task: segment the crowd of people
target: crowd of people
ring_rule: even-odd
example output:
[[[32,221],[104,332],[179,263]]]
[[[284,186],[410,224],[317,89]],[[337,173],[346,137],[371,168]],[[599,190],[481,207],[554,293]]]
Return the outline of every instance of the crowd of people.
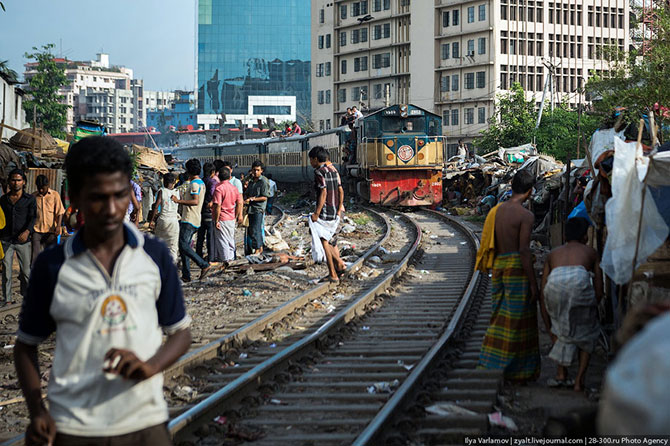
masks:
[[[70,148],[65,163],[72,209],[81,215],[83,226],[72,236],[32,258],[31,239],[38,245],[51,243],[65,213],[59,196],[39,176],[37,197],[24,192],[25,176],[19,169],[9,174],[9,190],[0,200],[7,219],[2,235],[2,246],[8,259],[17,250],[26,287],[14,351],[15,368],[31,419],[24,438],[27,445],[114,444],[171,445],[166,425],[168,412],[163,393],[163,371],[187,351],[191,342],[190,324],[177,271],[178,260],[182,261],[182,282],[190,281],[190,261],[197,263],[203,279],[216,263],[236,258],[235,229],[248,221],[245,237],[245,252],[259,254],[263,248],[263,221],[277,189],[258,160],[253,163],[249,174],[240,179],[232,176],[233,166],[226,162],[204,163],[194,159],[186,161],[186,177],[180,181],[174,173],[165,174],[148,219],[156,237],[140,232],[127,211],[136,193],[131,183],[132,160],[120,144],[109,137],[95,136],[82,139]],[[310,163],[315,170],[317,205],[309,220],[316,241],[312,251],[320,251],[330,271],[326,281],[336,282],[346,267],[333,240],[345,206],[340,177],[323,147],[313,147],[309,153]],[[41,395],[41,376],[37,346],[55,332],[56,340],[46,406]],[[194,235],[202,241],[194,250],[191,244]]]

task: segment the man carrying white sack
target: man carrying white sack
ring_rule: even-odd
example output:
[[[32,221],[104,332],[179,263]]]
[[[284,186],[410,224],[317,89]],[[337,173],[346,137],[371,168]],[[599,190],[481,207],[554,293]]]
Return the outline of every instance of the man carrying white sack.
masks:
[[[309,221],[309,225],[312,238],[312,254],[315,262],[320,263],[326,260],[330,274],[319,282],[339,283],[339,278],[346,269],[345,263],[341,260],[337,246],[330,243],[336,232],[340,221],[340,217],[344,210],[344,193],[338,171],[329,160],[328,152],[322,146],[316,146],[310,150],[309,155],[310,163],[314,170],[317,199],[316,208]]]

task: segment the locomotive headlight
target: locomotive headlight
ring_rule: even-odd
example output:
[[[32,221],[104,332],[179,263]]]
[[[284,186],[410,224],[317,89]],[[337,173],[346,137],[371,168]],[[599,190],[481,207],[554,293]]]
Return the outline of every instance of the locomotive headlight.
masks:
[[[389,148],[394,146],[394,141],[390,139],[386,142],[387,147],[389,147]]]
[[[425,157],[423,153],[422,152],[418,154],[418,158],[419,160],[423,160]]]
[[[390,153],[388,155],[387,153],[386,159],[389,161],[393,161],[394,157],[394,154]]]
[[[423,139],[419,139],[418,142],[418,146],[420,147],[424,146],[425,142]]]

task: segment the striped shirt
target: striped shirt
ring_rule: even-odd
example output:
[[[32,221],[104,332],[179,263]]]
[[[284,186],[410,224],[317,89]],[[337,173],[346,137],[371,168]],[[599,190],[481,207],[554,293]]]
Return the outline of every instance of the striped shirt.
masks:
[[[326,162],[314,171],[317,197],[323,188],[327,191],[325,204],[324,205],[319,216],[320,220],[328,221],[336,219],[339,205],[339,198],[338,193],[341,182],[339,174],[336,168],[330,162]]]

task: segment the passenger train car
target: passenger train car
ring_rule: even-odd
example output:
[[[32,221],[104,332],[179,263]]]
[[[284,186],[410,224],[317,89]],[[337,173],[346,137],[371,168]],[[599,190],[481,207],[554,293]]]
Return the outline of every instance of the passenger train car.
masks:
[[[247,174],[254,160],[259,159],[266,165],[274,180],[281,183],[305,183],[313,180],[313,170],[310,165],[308,155],[310,149],[316,146],[323,146],[328,150],[332,161],[341,173],[346,190],[353,191],[371,203],[389,206],[407,206],[438,205],[442,199],[442,172],[444,157],[444,142],[441,132],[441,117],[413,105],[394,105],[357,120],[354,133],[345,127],[305,135],[282,138],[271,138],[203,145],[172,150],[172,155],[182,160],[196,158],[204,162],[218,159],[230,161],[234,167],[234,175]],[[355,150],[355,156],[347,155]],[[344,157],[350,159],[345,164]]]
[[[444,162],[444,139],[441,135],[441,117],[416,106],[410,105],[395,105],[383,109],[358,120],[356,127],[357,140],[356,163],[347,167],[350,176],[356,178],[358,194],[375,204],[395,206],[409,206],[436,205],[442,202],[442,173]]]

